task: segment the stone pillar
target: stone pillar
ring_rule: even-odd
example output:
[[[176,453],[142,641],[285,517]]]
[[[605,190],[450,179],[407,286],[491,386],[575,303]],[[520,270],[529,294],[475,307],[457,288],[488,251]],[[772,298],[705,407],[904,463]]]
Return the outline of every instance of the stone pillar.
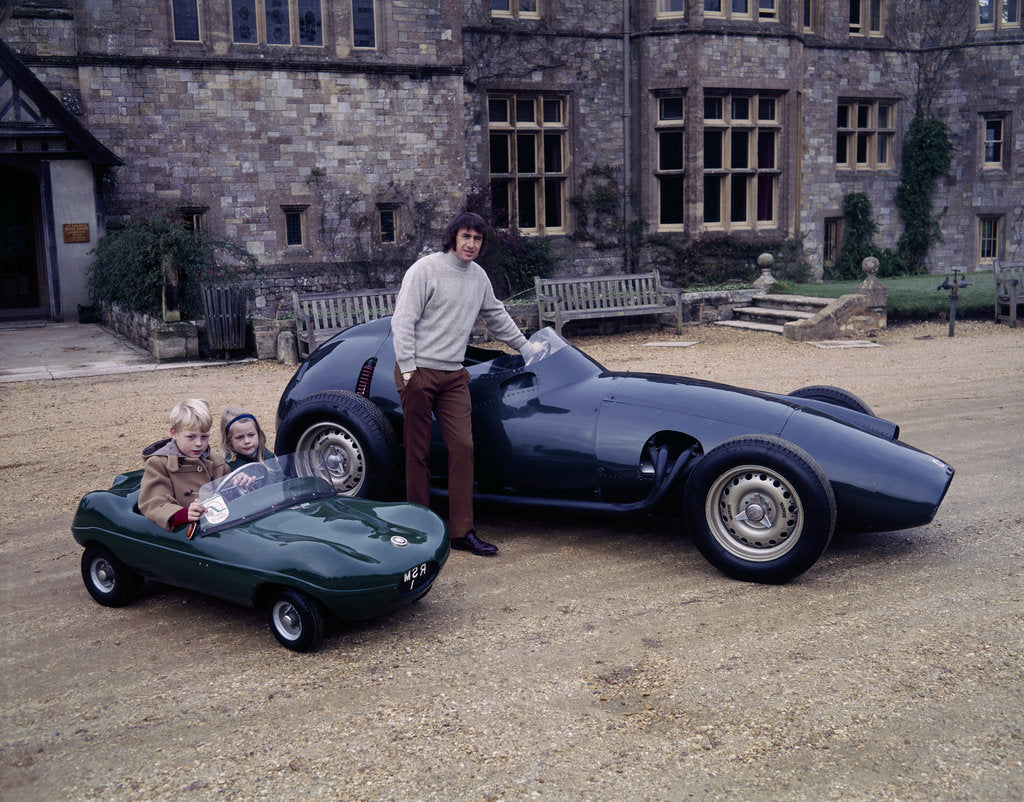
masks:
[[[865,314],[873,318],[873,324],[868,328],[881,329],[887,328],[887,301],[888,289],[876,276],[879,266],[879,260],[874,257],[867,257],[862,262],[862,269],[866,276],[865,280],[857,287],[856,294],[864,296],[866,304]]]
[[[160,362],[185,359],[194,359],[199,357],[198,329],[194,323],[189,321],[179,321],[170,323],[164,322],[156,325],[150,330],[149,348],[155,358]]]
[[[774,257],[769,253],[763,253],[757,258],[757,263],[762,275],[753,282],[753,287],[765,293],[770,292],[771,287],[778,281],[771,275],[771,269],[774,263]]]

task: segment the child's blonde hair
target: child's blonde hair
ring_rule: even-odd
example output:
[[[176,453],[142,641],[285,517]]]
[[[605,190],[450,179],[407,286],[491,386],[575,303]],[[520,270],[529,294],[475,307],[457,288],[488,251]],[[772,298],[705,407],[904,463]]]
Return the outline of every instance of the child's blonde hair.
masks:
[[[258,448],[255,457],[262,462],[266,457],[266,437],[258,421],[252,412],[242,406],[233,406],[224,410],[221,421],[221,436],[227,460],[232,461],[238,456],[231,450],[229,431],[232,425],[242,419],[251,419],[255,426],[258,437]]]
[[[169,416],[171,428],[176,432],[189,431],[209,432],[212,426],[213,418],[209,408],[205,401],[193,398],[181,401],[172,408]]]

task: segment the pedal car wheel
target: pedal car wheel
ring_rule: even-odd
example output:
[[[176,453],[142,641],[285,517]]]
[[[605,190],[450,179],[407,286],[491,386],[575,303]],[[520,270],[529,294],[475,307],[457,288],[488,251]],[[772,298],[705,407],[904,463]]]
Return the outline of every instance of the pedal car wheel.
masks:
[[[831,539],[836,524],[836,505],[831,485],[819,465],[802,449],[781,439],[768,436],[742,436],[723,442],[698,461],[685,485],[686,520],[699,551],[717,568],[735,579],[768,583],[783,583],[803,573],[821,556]]]
[[[322,639],[325,629],[324,613],[318,602],[295,590],[284,590],[274,594],[267,607],[272,631],[279,642],[285,647],[298,652],[306,652],[314,650]]]
[[[126,566],[107,548],[96,543],[86,547],[81,560],[81,572],[86,588],[95,601],[105,606],[116,607],[127,605],[138,597],[144,581],[140,576]]]

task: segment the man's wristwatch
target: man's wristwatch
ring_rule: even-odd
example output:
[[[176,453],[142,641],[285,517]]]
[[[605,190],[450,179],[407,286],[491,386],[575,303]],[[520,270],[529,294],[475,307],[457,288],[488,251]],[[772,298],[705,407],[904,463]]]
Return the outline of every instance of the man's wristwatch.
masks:
[[[408,371],[410,372],[405,372],[401,373],[403,381],[407,383],[412,377],[415,371]]]

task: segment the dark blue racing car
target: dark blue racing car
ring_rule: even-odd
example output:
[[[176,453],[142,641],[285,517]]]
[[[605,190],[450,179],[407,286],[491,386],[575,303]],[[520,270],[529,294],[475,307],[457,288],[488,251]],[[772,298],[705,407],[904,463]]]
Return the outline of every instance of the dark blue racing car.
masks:
[[[914,528],[931,522],[953,478],[953,467],[900,441],[898,425],[876,417],[861,399],[837,387],[813,385],[782,396],[677,376],[609,371],[547,328],[530,338],[544,347],[529,362],[501,351],[469,346],[464,360],[471,379],[476,460],[476,498],[518,504],[631,514],[678,515],[705,558],[733,578],[770,583],[786,582],[810,568],[826,548],[836,528],[866,532]],[[313,451],[334,468],[331,479],[341,494],[385,498],[400,493],[402,413],[393,377],[394,359],[389,318],[349,328],[319,348],[299,367],[283,393],[277,412],[277,452]],[[433,488],[440,495],[446,493],[446,455],[439,429],[435,426],[432,466]]]

